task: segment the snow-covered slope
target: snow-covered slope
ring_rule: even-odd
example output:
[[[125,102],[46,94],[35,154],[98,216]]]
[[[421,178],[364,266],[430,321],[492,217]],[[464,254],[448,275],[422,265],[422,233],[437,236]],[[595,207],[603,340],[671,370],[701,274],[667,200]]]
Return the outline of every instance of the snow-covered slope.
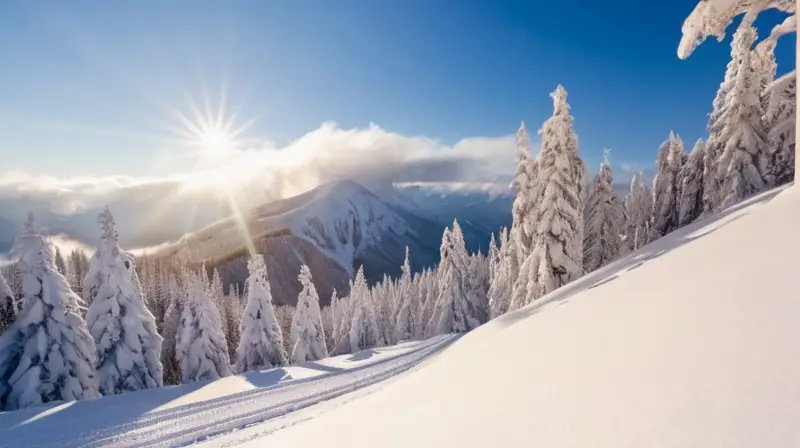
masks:
[[[458,337],[446,335],[423,341],[418,341],[310,362],[299,363],[288,367],[223,378],[212,382],[202,382],[122,394],[93,400],[29,408],[13,412],[0,412],[0,446],[5,448],[60,447],[147,447],[180,446],[280,416],[369,386],[409,369],[442,350]]]
[[[693,224],[528,306],[471,332],[433,360],[376,391],[327,412],[315,411],[315,418],[298,416],[296,425],[266,435],[241,446],[460,447],[750,447],[800,447],[800,283],[797,276],[800,254],[797,224],[800,220],[800,190],[770,191],[715,217]]]

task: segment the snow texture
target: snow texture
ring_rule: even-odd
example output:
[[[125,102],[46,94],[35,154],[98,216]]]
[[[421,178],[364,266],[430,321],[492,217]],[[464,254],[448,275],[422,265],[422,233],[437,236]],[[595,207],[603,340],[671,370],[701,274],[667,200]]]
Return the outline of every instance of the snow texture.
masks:
[[[303,264],[298,279],[302,287],[298,298],[292,325],[290,337],[290,347],[292,347],[291,359],[293,363],[308,361],[313,361],[328,357],[325,332],[323,328],[318,294],[312,280],[311,270]]]
[[[273,309],[271,291],[267,276],[266,266],[262,255],[256,254],[248,262],[249,275],[248,282],[247,302],[241,322],[241,338],[236,353],[236,371],[240,373],[255,370],[262,370],[288,364],[288,357],[284,345],[283,334]]]
[[[95,345],[84,321],[79,314],[78,298],[71,290],[64,276],[59,273],[54,263],[54,245],[42,236],[34,225],[33,216],[29,215],[24,234],[18,237],[11,252],[19,259],[17,267],[22,276],[22,288],[21,309],[14,322],[0,337],[0,406],[7,411],[57,401],[69,401],[95,398],[99,396],[97,375],[94,367]]]
[[[157,333],[155,318],[145,306],[133,258],[120,249],[112,215],[107,207],[98,217],[103,229],[101,241],[91,260],[88,277],[100,281],[93,285],[93,298],[86,315],[86,323],[95,342],[97,350],[96,366],[101,394],[108,395],[163,386],[163,370],[160,358],[163,338]]]

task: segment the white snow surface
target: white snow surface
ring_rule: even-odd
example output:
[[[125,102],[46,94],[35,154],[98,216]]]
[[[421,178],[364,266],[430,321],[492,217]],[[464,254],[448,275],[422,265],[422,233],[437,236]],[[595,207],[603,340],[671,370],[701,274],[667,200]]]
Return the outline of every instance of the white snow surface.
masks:
[[[232,435],[209,441],[208,446],[346,447],[591,447],[595,448],[688,447],[800,447],[800,305],[797,276],[800,254],[796,231],[800,216],[800,188],[768,191],[724,212],[685,227],[518,310],[497,319],[468,334],[425,365],[347,403],[337,400],[287,416],[283,423],[269,422],[247,429],[251,437],[238,440]]]
[[[3,448],[22,447],[116,447],[183,446],[271,419],[375,384],[409,369],[444,349],[458,338],[454,335],[446,335],[423,341],[408,342],[396,346],[373,349],[312,362],[299,363],[288,367],[226,377],[212,382],[201,382],[128,393],[79,402],[59,403],[11,412],[0,412],[0,444]]]

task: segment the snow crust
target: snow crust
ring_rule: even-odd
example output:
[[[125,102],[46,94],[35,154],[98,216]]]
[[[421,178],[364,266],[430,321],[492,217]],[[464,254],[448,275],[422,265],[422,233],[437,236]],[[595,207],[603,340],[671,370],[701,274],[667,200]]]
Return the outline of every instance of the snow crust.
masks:
[[[796,188],[766,192],[711,218],[702,219],[516,311],[497,319],[468,334],[436,358],[373,393],[307,419],[297,416],[297,424],[238,446],[289,446],[406,447],[410,446],[509,447],[779,447],[800,446],[800,355],[796,269],[800,261],[800,250],[795,235],[800,216],[800,192]]]

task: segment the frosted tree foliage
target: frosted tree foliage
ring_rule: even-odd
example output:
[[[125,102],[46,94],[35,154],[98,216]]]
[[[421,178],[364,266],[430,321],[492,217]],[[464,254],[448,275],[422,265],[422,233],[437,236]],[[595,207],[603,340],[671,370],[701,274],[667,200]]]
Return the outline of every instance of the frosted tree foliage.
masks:
[[[236,353],[236,371],[241,373],[246,371],[267,369],[288,364],[288,358],[284,344],[282,331],[274,311],[272,303],[271,289],[267,277],[267,269],[262,255],[256,254],[248,262],[249,276],[247,280],[247,301],[241,323],[241,338]]]
[[[164,384],[171,385],[180,384],[181,377],[180,370],[180,366],[177,359],[177,339],[181,321],[181,317],[186,299],[187,295],[185,289],[180,287],[175,277],[171,275],[168,282],[169,298],[169,302],[165,314],[163,326],[163,339],[161,357],[163,369],[163,378]]]
[[[621,237],[623,233],[624,222],[622,202],[616,197],[613,188],[613,176],[611,167],[608,160],[608,150],[606,150],[604,161],[593,182],[588,199],[585,216],[584,255],[584,268],[587,273],[595,270],[605,265],[619,257],[622,245]]]
[[[570,114],[566,91],[560,84],[551,95],[554,101],[554,114],[544,124],[540,131],[542,146],[538,159],[538,175],[534,193],[536,207],[530,221],[534,223],[531,252],[520,267],[519,276],[516,280],[509,310],[517,309],[546,294],[578,278],[583,274],[583,236],[584,230],[582,192],[585,184],[586,172],[584,163],[578,153],[578,139],[573,128],[573,118]]]
[[[766,180],[772,186],[782,185],[792,181],[795,176],[796,154],[796,86],[797,76],[796,71],[783,76],[772,83],[766,88],[766,95],[769,99],[764,119],[768,127],[768,156],[769,160]]]
[[[479,311],[470,297],[472,293],[468,279],[469,273],[469,261],[462,232],[458,222],[454,221],[452,230],[445,229],[440,250],[440,264],[438,270],[438,296],[431,321],[428,325],[433,335],[453,333],[466,333],[479,326],[481,322],[478,320]]]
[[[187,280],[187,295],[181,316],[176,348],[183,383],[213,380],[230,375],[231,371],[227,345],[221,325],[220,315],[211,297],[205,284],[204,274],[191,273]]]
[[[44,238],[35,228],[32,215],[29,215],[24,234],[17,238],[12,251],[19,259],[17,267],[22,277],[21,309],[14,322],[0,337],[0,404],[6,410],[13,410],[55,401],[72,401],[99,397],[97,374],[94,367],[95,345],[85,323],[79,314],[78,298],[71,290],[66,279],[58,272],[54,262],[54,248],[51,242]]]
[[[155,318],[145,306],[141,288],[132,257],[121,251],[113,218],[107,207],[98,217],[103,231],[101,241],[91,260],[88,278],[99,280],[93,286],[93,299],[86,314],[86,322],[97,348],[96,368],[99,379],[100,394],[107,395],[163,386],[163,371],[160,359],[163,338],[157,333]]]
[[[763,175],[766,170],[767,161],[765,153],[765,137],[761,119],[762,118],[758,78],[750,60],[752,53],[751,49],[756,37],[755,29],[747,23],[743,23],[735,33],[732,45],[732,60],[738,62],[739,66],[731,90],[726,96],[726,101],[720,119],[723,124],[718,137],[722,145],[722,150],[715,168],[720,190],[718,196],[719,204],[717,210],[726,208],[737,203],[746,198],[763,190],[766,186]]]
[[[13,323],[13,320],[18,311],[13,291],[11,289],[1,271],[0,273],[0,334]]]
[[[538,167],[536,159],[530,154],[530,142],[524,122],[522,122],[516,137],[516,144],[518,156],[517,167],[513,183],[516,194],[512,207],[512,227],[516,230],[513,235],[516,239],[516,247],[519,252],[517,258],[524,259],[530,251],[532,243],[533,227],[536,223],[532,221],[533,211],[536,206],[534,194],[535,183],[538,176]]]
[[[400,305],[396,318],[394,339],[398,342],[412,339],[418,333],[419,319],[419,299],[416,286],[412,280],[408,247],[406,247],[405,258],[402,268],[402,274],[398,284],[398,301]]]
[[[680,191],[679,178],[684,155],[684,146],[680,138],[671,131],[668,138],[663,144],[658,151],[657,169],[658,169],[653,185],[653,209],[650,227],[649,241],[654,241],[678,228],[678,203]]]
[[[365,279],[362,265],[359,269],[354,280],[351,285],[349,298],[352,318],[349,329],[350,350],[353,354],[358,351],[379,346],[381,337],[379,330],[375,313],[375,308],[370,296],[370,292]]]
[[[705,156],[705,145],[702,139],[698,139],[689,155],[687,162],[682,168],[679,175],[680,183],[680,192],[678,216],[678,227],[683,227],[695,221],[703,212],[703,180]]]
[[[635,251],[647,243],[649,231],[649,221],[652,211],[652,195],[646,185],[644,173],[638,172],[632,179],[630,191],[625,199],[626,235],[626,242],[630,251]]]
[[[292,348],[291,361],[295,362],[312,361],[326,358],[328,354],[325,334],[322,321],[318,295],[312,280],[311,271],[306,265],[302,265],[298,279],[302,287],[298,297],[290,335],[290,344]]]
[[[505,314],[508,310],[514,281],[511,277],[509,264],[512,256],[513,249],[510,242],[507,229],[503,227],[500,234],[500,243],[498,260],[494,268],[494,272],[491,279],[488,294],[488,298],[490,310],[490,316],[493,318]]]

